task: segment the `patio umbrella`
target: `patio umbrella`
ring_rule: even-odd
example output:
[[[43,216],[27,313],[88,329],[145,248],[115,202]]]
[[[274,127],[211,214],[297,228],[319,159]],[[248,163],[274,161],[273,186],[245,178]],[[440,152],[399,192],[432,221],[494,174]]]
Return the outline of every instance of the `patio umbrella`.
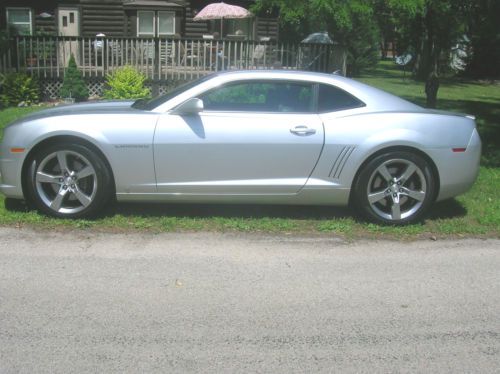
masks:
[[[334,44],[333,40],[332,40],[328,34],[328,32],[317,32],[309,35],[300,43],[308,43],[327,44]]]
[[[204,7],[193,19],[194,21],[221,20],[221,38],[223,34],[223,19],[239,19],[252,17],[254,15],[252,13],[243,7],[227,4],[223,2],[210,4]]]

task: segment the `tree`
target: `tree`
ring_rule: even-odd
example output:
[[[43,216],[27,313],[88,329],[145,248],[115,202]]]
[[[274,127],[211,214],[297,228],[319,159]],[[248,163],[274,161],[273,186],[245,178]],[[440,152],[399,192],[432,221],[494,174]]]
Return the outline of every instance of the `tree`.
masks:
[[[88,91],[84,80],[82,76],[77,67],[74,56],[72,54],[68,63],[68,67],[66,68],[62,87],[60,93],[61,97],[66,98],[73,98],[77,101],[84,100],[88,98]]]
[[[334,40],[346,48],[348,56],[348,71],[349,75],[355,75],[365,68],[376,64],[378,56],[379,30],[375,20],[371,1],[355,0],[348,1],[344,0],[257,0],[253,10],[257,12],[265,10],[277,9],[279,12],[284,39],[295,41],[300,40],[312,32],[327,31],[332,35]]]
[[[394,17],[394,13],[392,10],[390,5],[387,0],[372,0],[374,12],[374,16],[377,24],[380,30],[380,44],[381,54],[382,58],[386,58],[388,54],[386,54],[388,47],[389,43],[393,43],[396,39],[396,21]],[[392,44],[393,49],[394,51],[394,44]]]
[[[500,10],[500,1],[496,0],[476,0],[471,2],[468,20],[468,33],[471,43],[471,56],[466,70],[467,74],[475,78],[500,78],[500,24],[499,20]]]
[[[347,76],[359,76],[363,70],[373,67],[379,62],[381,54],[380,51],[380,32],[372,12],[368,10],[359,12],[351,12],[351,27],[347,30],[339,30],[337,33],[345,46],[347,51]]]
[[[400,50],[411,50],[414,55],[414,73],[417,80],[426,81],[427,104],[431,107],[435,106],[439,84],[439,76],[448,66],[451,48],[466,31],[467,10],[471,0],[389,0],[387,4],[394,16],[396,32],[396,37]]]

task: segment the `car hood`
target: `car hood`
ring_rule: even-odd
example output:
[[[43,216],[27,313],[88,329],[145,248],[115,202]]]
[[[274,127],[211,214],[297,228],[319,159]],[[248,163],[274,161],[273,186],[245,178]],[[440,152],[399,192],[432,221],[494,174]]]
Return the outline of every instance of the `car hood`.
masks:
[[[41,119],[58,116],[73,115],[102,114],[118,114],[134,112],[141,112],[141,109],[132,108],[133,101],[125,101],[102,101],[86,103],[82,103],[69,105],[62,105],[48,109],[43,110],[30,114],[11,124]]]

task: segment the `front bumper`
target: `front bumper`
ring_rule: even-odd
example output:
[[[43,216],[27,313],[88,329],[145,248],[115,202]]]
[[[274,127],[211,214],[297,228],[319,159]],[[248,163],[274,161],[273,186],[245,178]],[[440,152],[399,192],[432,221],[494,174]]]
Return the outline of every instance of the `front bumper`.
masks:
[[[22,167],[25,155],[25,153],[19,154],[12,154],[5,149],[5,145],[3,143],[0,152],[0,192],[7,197],[19,199],[24,198],[21,179]]]

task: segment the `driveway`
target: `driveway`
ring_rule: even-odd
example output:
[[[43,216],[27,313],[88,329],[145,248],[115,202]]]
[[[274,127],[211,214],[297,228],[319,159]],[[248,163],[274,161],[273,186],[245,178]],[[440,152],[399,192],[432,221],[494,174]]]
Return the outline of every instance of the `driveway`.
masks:
[[[141,372],[256,372],[269,373],[350,372],[498,373],[500,365],[500,240],[478,240],[400,242],[364,241],[347,243],[335,238],[204,233],[156,234],[110,234],[86,232],[37,232],[25,229],[0,228],[0,373]]]

